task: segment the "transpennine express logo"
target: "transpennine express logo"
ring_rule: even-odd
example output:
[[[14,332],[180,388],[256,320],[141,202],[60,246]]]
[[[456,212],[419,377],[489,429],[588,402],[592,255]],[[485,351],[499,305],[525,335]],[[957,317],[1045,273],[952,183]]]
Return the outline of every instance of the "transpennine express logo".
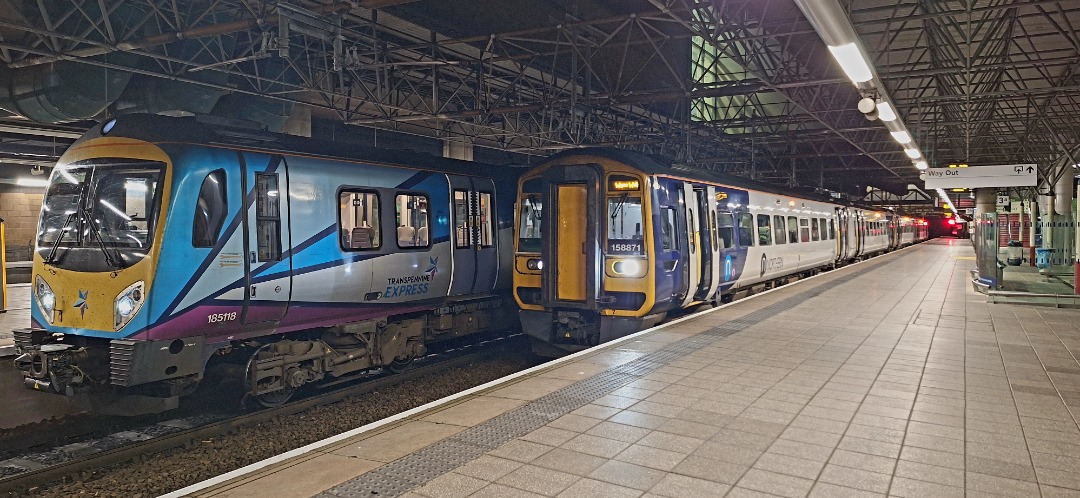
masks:
[[[437,265],[438,257],[433,258],[429,257],[430,267],[424,271],[428,273],[430,278],[434,278],[438,271]]]
[[[78,290],[78,300],[74,303],[74,307],[80,309],[82,318],[85,318],[85,312],[88,308],[88,291]]]

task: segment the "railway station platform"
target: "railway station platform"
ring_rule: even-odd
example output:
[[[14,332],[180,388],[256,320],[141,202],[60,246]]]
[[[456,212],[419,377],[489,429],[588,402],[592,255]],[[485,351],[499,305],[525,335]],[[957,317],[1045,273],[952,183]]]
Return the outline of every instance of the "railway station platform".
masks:
[[[0,316],[0,358],[11,356],[15,354],[13,335],[11,331],[15,329],[28,327],[30,323],[30,284],[26,283],[6,285],[7,301],[7,309]]]
[[[1080,435],[1074,410],[1080,406],[1080,366],[1074,352],[1080,345],[1080,310],[989,303],[972,289],[969,272],[975,263],[971,245],[962,240],[935,240],[767,292],[538,367],[166,495],[216,497],[307,496],[335,497],[650,496],[958,496],[963,495],[1080,496]]]

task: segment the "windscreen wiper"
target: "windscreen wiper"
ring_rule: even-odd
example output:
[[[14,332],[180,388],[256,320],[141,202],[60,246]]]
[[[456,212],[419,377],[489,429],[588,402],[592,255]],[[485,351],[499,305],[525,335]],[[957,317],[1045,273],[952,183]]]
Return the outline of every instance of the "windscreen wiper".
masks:
[[[69,214],[69,215],[56,239],[52,245],[49,252],[44,261],[45,264],[51,264],[55,261],[55,257],[60,244],[67,232],[68,228],[72,222],[77,218],[79,212],[78,210]]]
[[[110,266],[118,268],[122,266],[109,251],[104,242],[98,226],[90,213],[86,210],[79,208],[85,221],[90,226],[91,239],[96,237],[98,244],[107,262]]]

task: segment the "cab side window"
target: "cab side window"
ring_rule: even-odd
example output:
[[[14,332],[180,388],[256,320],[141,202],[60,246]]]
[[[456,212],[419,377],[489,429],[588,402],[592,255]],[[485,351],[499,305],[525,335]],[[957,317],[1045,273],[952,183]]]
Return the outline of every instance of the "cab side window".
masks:
[[[216,245],[228,211],[225,170],[220,169],[212,172],[207,175],[201,185],[194,215],[192,234],[192,246],[199,248],[208,248]]]

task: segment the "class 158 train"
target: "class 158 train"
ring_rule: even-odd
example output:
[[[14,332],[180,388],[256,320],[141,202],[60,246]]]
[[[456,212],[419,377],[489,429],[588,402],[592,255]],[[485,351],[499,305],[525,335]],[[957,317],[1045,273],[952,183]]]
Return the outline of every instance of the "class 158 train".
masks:
[[[127,115],[101,123],[73,144],[54,167],[42,205],[33,262],[31,327],[14,331],[18,355],[16,363],[28,388],[71,396],[94,411],[133,414],[168,410],[217,371],[243,383],[244,396],[268,407],[286,402],[301,385],[381,368],[397,370],[423,354],[431,343],[515,323],[511,287],[512,217],[517,171],[407,152],[374,149],[242,129],[207,126],[192,120],[149,115]]]
[[[558,154],[520,177],[517,201],[513,288],[523,330],[530,336],[538,353],[580,350],[647,328],[684,309],[731,300],[737,292],[774,285],[796,276],[807,275],[925,240],[928,236],[926,220],[839,203],[829,197],[785,192],[743,179],[701,170],[681,169],[627,150],[583,149]]]

